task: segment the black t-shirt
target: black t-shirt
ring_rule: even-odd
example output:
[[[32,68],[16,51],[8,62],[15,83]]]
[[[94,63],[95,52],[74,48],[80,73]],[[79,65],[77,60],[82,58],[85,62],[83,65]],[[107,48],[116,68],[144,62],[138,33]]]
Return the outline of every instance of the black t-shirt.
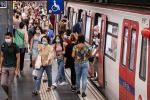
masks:
[[[67,58],[66,61],[66,66],[69,67],[74,67],[74,57],[73,59],[72,54],[73,48],[75,44],[74,43],[70,43],[66,46],[65,51],[65,55],[63,55]]]
[[[19,53],[19,49],[15,43],[13,43],[10,45],[6,44],[8,43],[3,43],[1,46],[1,50],[3,54],[3,58],[4,57],[2,65],[5,67],[9,67],[8,68],[12,67],[16,67],[16,54]]]

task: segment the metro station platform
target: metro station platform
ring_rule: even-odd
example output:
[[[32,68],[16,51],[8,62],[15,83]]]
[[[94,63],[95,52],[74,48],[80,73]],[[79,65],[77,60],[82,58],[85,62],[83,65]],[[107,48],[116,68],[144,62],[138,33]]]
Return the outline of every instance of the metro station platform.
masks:
[[[77,94],[71,91],[70,78],[70,70],[68,69],[66,69],[66,76],[68,81],[68,85],[60,86],[59,85],[56,89],[52,89],[50,92],[46,92],[47,86],[47,82],[44,82],[43,84],[43,80],[41,85],[40,94],[37,96],[33,96],[32,93],[34,82],[33,84],[32,74],[32,70],[29,66],[30,63],[29,56],[26,56],[25,58],[24,75],[20,78],[15,78],[13,86],[13,100],[105,100],[105,99],[95,87],[89,82],[88,81],[87,93],[87,97],[83,98],[82,99],[81,95],[77,95]],[[57,69],[57,67],[56,62],[52,68],[53,69],[52,72],[53,81],[55,80]],[[0,100],[5,100],[5,96],[6,96],[4,92],[0,86]]]

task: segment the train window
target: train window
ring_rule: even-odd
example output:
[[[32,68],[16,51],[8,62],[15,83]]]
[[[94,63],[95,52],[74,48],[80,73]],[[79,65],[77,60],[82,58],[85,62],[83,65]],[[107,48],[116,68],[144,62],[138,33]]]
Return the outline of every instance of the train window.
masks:
[[[136,37],[136,30],[132,29],[131,34],[131,43],[130,47],[131,45],[130,50],[130,60],[128,61],[130,61],[129,65],[129,69],[133,71],[134,69],[134,63],[135,51]]]
[[[106,48],[106,54],[112,58],[112,59],[116,60],[117,50],[117,38],[110,36],[112,35],[107,35]]]
[[[113,35],[117,36],[118,34],[118,24],[110,22],[108,22],[108,25],[107,32],[112,34]]]
[[[144,82],[146,79],[146,71],[147,57],[147,39],[145,38],[143,38],[142,41],[141,55],[140,66],[140,70],[139,74],[140,80],[141,78]]]
[[[125,28],[124,32],[123,41],[123,49],[122,62],[123,65],[126,65],[126,61],[127,49],[128,35],[128,28]]]
[[[101,26],[101,19],[102,21],[101,17],[98,17],[98,24],[97,24],[100,28]],[[99,31],[100,33],[100,30]]]
[[[73,27],[75,25],[76,21],[76,13],[73,13]]]
[[[90,31],[91,27],[91,17],[87,16],[86,25],[85,38],[85,39],[88,43],[90,40],[90,35],[91,29]]]
[[[96,13],[95,16],[94,26],[99,25],[97,26],[101,27],[101,20],[102,22],[101,15],[98,13]]]
[[[70,21],[70,13],[71,7],[68,7],[67,12],[67,16]]]
[[[83,10],[81,8],[78,12],[78,20],[79,22],[82,18],[82,14]]]
[[[117,40],[118,28],[118,24],[113,24],[115,23],[108,22],[107,34],[106,39],[106,47],[105,52],[107,56],[115,61],[116,60],[117,52]],[[115,28],[117,29],[114,29]]]

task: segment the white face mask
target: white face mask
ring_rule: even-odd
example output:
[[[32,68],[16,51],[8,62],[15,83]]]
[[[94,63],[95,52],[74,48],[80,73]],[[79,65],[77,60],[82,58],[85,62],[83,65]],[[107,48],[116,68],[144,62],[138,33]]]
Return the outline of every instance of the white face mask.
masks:
[[[67,35],[65,33],[64,38],[67,39]]]
[[[13,41],[10,39],[5,39],[6,44],[7,43],[11,43]]]

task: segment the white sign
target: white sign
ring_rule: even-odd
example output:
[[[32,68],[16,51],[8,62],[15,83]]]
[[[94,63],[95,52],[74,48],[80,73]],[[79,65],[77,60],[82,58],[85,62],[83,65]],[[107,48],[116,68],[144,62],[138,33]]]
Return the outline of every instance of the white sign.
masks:
[[[7,8],[7,1],[0,1],[0,8]]]

